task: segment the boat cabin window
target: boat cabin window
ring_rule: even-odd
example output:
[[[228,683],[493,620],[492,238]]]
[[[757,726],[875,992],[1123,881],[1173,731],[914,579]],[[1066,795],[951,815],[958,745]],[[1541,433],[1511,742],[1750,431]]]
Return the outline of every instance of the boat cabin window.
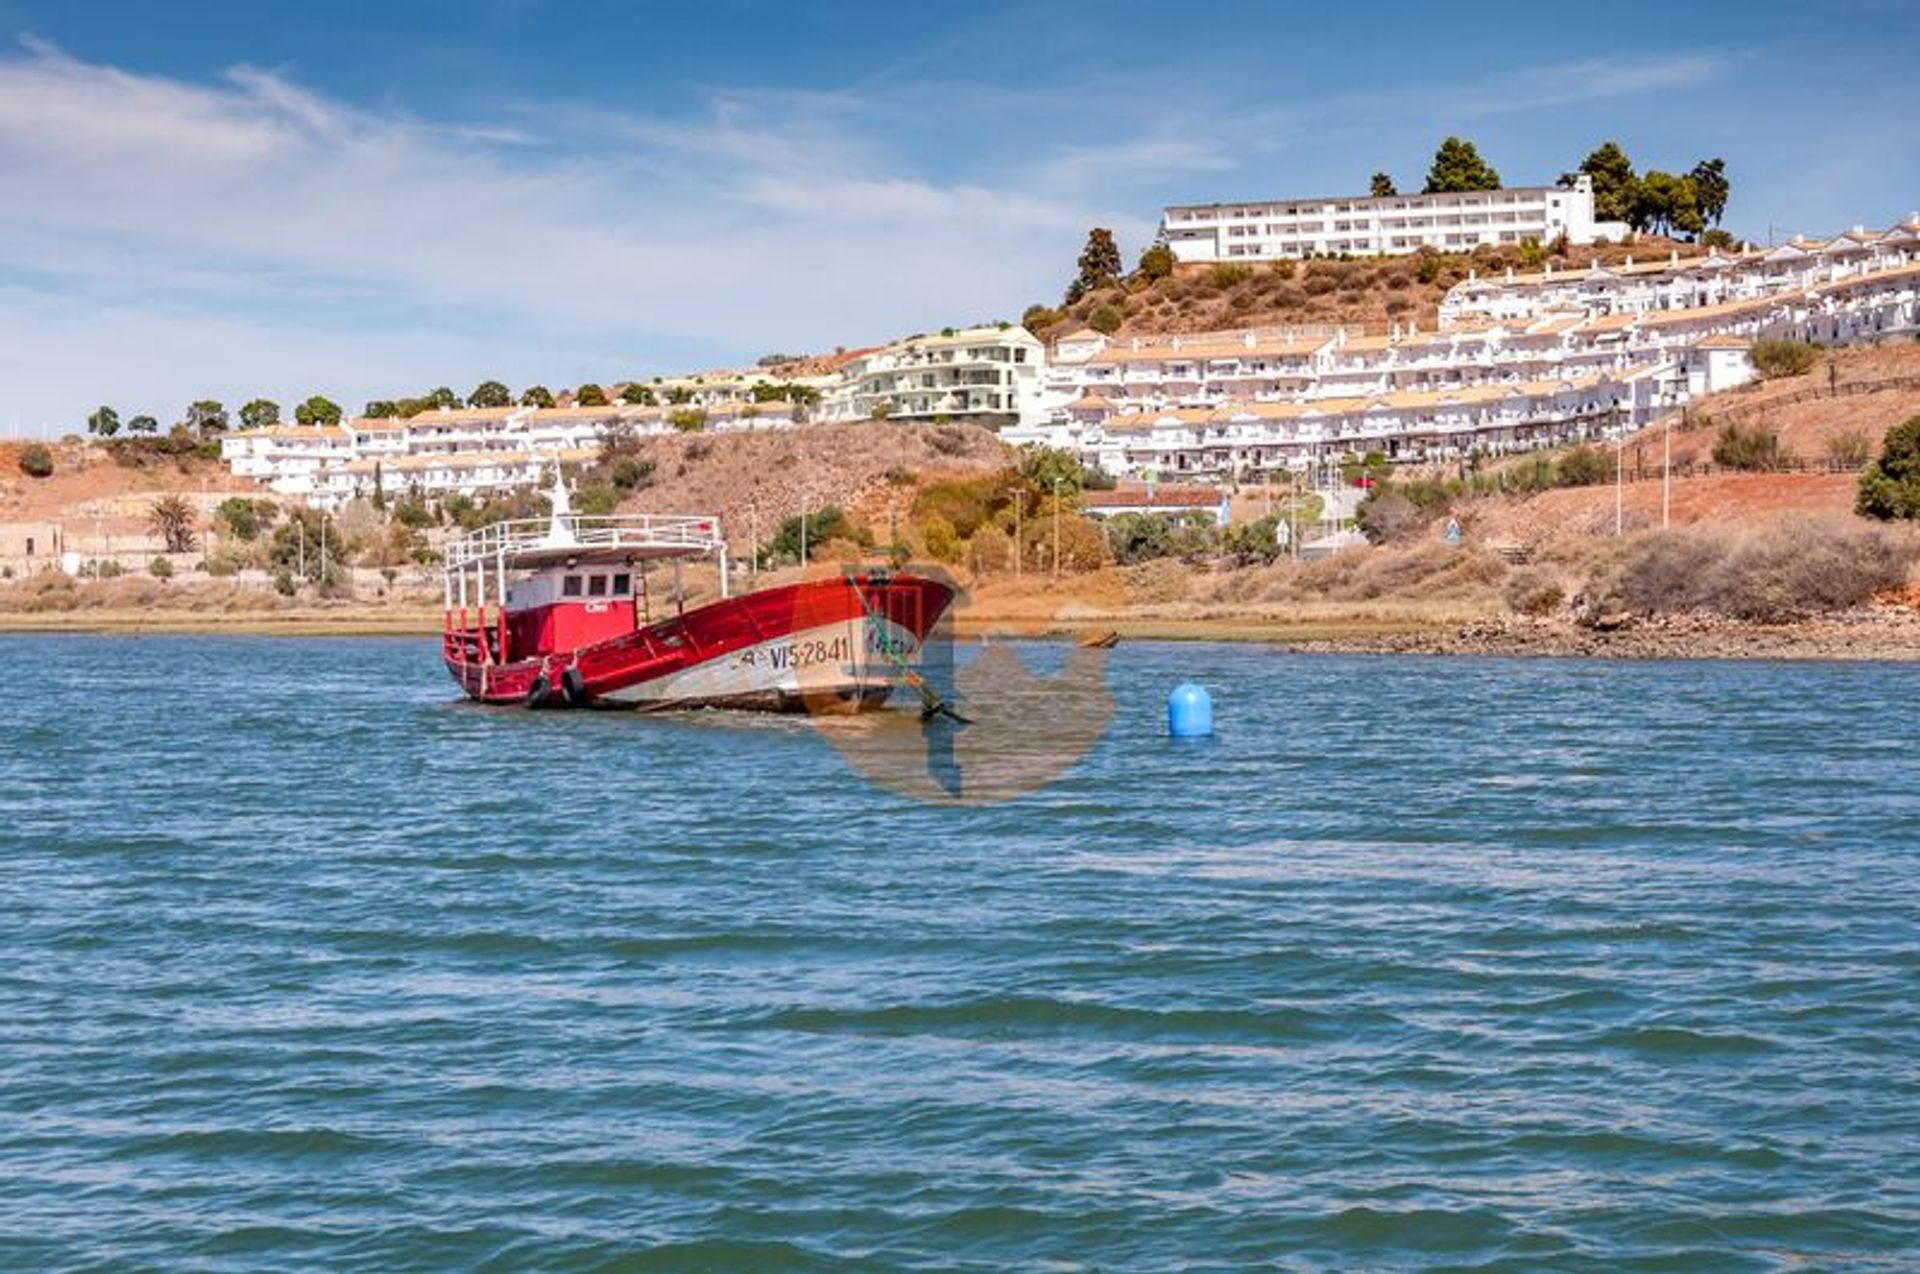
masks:
[[[624,596],[631,592],[631,576],[626,573],[617,573],[612,578],[612,595],[617,596]]]
[[[582,576],[570,574],[563,579],[563,597],[578,597],[582,595]]]
[[[599,573],[588,577],[588,596],[593,597],[604,597],[607,593],[608,577]]]

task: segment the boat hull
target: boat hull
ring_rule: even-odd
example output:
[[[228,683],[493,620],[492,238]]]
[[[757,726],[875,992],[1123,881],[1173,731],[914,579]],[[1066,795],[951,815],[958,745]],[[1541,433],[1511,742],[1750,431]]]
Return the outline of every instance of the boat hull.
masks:
[[[777,712],[846,713],[871,710],[884,705],[903,667],[917,667],[926,638],[953,601],[950,586],[919,575],[874,573],[783,586],[709,604],[671,619],[573,650],[498,661],[496,634],[482,628],[452,629],[445,636],[445,662],[454,680],[470,698],[483,703],[657,711],[710,707]]]

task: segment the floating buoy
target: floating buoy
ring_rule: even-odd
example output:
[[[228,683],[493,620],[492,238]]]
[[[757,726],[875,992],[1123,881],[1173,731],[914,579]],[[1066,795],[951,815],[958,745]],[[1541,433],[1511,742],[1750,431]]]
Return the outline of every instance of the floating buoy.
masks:
[[[1202,687],[1190,682],[1179,685],[1170,693],[1167,704],[1168,733],[1175,738],[1197,738],[1211,736],[1213,729],[1212,705],[1209,693]]]

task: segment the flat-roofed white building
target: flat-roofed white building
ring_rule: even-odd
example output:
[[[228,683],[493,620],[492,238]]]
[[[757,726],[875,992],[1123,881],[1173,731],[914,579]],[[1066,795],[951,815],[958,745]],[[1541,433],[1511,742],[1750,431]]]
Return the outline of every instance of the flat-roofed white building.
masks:
[[[1224,262],[1293,259],[1322,255],[1401,255],[1427,248],[1459,253],[1482,245],[1515,244],[1531,239],[1544,245],[1564,235],[1570,244],[1585,245],[1600,239],[1622,240],[1631,233],[1625,223],[1594,220],[1591,180],[1582,173],[1571,186],[1539,186],[1427,195],[1349,196],[1169,206],[1163,212],[1159,234],[1182,262]]]
[[[994,430],[1044,418],[1048,409],[1042,380],[1046,347],[1024,328],[1011,324],[958,329],[908,338],[852,358],[840,369],[839,381],[826,392],[818,417],[824,421],[855,421],[882,417],[896,421],[974,423]]]

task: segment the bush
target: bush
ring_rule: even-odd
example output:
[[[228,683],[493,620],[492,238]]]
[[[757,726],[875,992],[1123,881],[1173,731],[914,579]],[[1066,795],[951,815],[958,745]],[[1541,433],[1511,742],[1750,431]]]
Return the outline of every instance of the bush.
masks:
[[[1042,305],[1037,304],[1028,307],[1022,317],[1022,325],[1031,333],[1037,336],[1060,323],[1064,316],[1058,310]]]
[[[1618,591],[1625,606],[1643,613],[1707,612],[1750,621],[1775,622],[1860,605],[1879,592],[1905,585],[1914,549],[1876,528],[1817,522],[1780,522],[1753,532],[1690,531],[1662,533],[1649,538],[1626,562]]]
[[[1826,443],[1827,457],[1835,464],[1850,468],[1863,467],[1872,458],[1872,440],[1866,430],[1853,428],[1841,432],[1829,438]]]
[[[1803,341],[1783,339],[1771,339],[1757,342],[1751,347],[1750,358],[1754,367],[1763,377],[1771,379],[1802,374],[1810,370],[1819,357],[1819,347]]]
[[[625,457],[615,462],[610,473],[611,482],[624,492],[632,492],[650,485],[657,463],[650,458]]]
[[[968,436],[964,429],[948,426],[937,426],[924,437],[931,450],[940,455],[953,456],[964,454],[969,448]]]
[[[1209,272],[1209,276],[1215,288],[1224,289],[1233,287],[1252,277],[1252,271],[1250,267],[1241,264],[1221,263],[1213,266]]]
[[[1614,479],[1617,461],[1607,455],[1598,447],[1579,445],[1571,449],[1561,457],[1554,469],[1554,481],[1556,486],[1580,486],[1593,485]]]
[[[153,558],[148,569],[150,573],[156,579],[167,580],[172,578],[175,572],[171,561],[163,556]]]
[[[952,524],[943,517],[932,515],[922,525],[921,530],[923,543],[929,556],[942,563],[956,563],[961,559],[963,545]]]
[[[1781,467],[1785,459],[1777,434],[1759,427],[1744,428],[1737,423],[1729,423],[1721,429],[1713,446],[1712,453],[1715,463],[1734,469],[1749,471],[1771,471]]]
[[[1111,305],[1103,305],[1094,309],[1088,318],[1088,324],[1095,330],[1106,335],[1111,335],[1119,330],[1124,320],[1120,311]]]
[[[39,443],[30,443],[22,449],[18,463],[20,471],[27,476],[37,479],[41,479],[51,476],[54,471],[54,461],[51,451],[46,445]]]
[[[1139,258],[1138,273],[1147,280],[1155,280],[1165,278],[1172,274],[1176,260],[1175,255],[1167,244],[1155,244],[1144,251]]]
[[[705,429],[708,419],[708,413],[702,408],[684,408],[668,414],[668,423],[677,431],[690,433],[699,432]]]
[[[1883,520],[1920,518],[1920,414],[1889,430],[1883,443],[1881,457],[1866,468],[1861,477],[1856,500],[1856,511],[1862,515]]]
[[[1117,564],[1131,565],[1167,557],[1172,553],[1173,525],[1169,518],[1160,514],[1125,512],[1114,515],[1109,519],[1106,530],[1107,542]]]
[[[1564,591],[1559,582],[1550,572],[1537,568],[1530,568],[1515,573],[1509,580],[1504,595],[1507,606],[1517,613],[1530,616],[1544,616],[1559,610],[1565,599]]]
[[[1389,488],[1379,488],[1363,500],[1357,511],[1358,525],[1369,541],[1376,544],[1388,543],[1412,534],[1425,524],[1427,518],[1412,500]]]

